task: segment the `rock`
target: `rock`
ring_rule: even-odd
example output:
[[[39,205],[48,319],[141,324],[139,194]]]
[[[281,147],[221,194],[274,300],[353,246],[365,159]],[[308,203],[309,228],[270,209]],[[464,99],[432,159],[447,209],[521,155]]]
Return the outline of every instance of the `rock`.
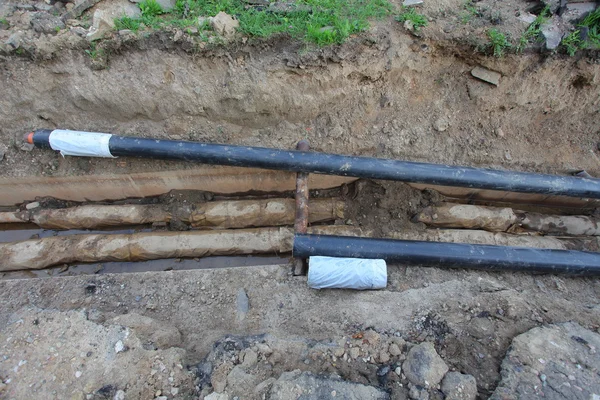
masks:
[[[456,372],[448,372],[442,382],[441,389],[446,397],[446,400],[475,400],[477,393],[477,387],[475,378],[473,376]]]
[[[493,71],[487,69],[482,67],[475,67],[471,72],[472,76],[481,80],[487,82],[496,86],[498,86],[501,75],[500,73]]]
[[[236,29],[239,27],[239,21],[238,21],[226,13],[221,11],[214,17],[209,17],[209,22],[215,32],[227,39],[232,39],[235,34]]]
[[[409,20],[405,20],[403,25],[406,30],[413,32],[415,30],[413,21]]]
[[[409,398],[415,400],[429,400],[429,395],[428,391],[424,388],[416,385],[411,385],[409,392]]]
[[[402,352],[398,345],[396,343],[392,343],[389,345],[388,352],[393,356],[398,356],[403,353]]]
[[[28,210],[31,210],[40,207],[40,203],[38,202],[31,202],[33,203],[29,203],[24,207]]]
[[[541,32],[544,37],[546,41],[546,47],[548,50],[552,50],[556,49],[559,45],[565,32],[561,27],[561,21],[559,17],[554,16],[540,27]]]
[[[269,399],[272,400],[289,400],[301,398],[322,399],[327,399],[332,398],[332,393],[335,393],[335,398],[351,400],[374,399],[389,399],[389,395],[384,391],[378,388],[351,382],[344,381],[340,379],[330,379],[314,375],[309,372],[300,372],[300,370],[296,370],[291,372],[285,372],[276,380],[271,389]]]
[[[354,347],[349,350],[349,354],[352,359],[357,359],[360,353],[360,349],[356,347]]]
[[[381,363],[385,363],[389,362],[390,358],[389,354],[387,351],[382,350],[379,354],[379,362]]]
[[[379,344],[380,340],[380,335],[376,332],[373,330],[369,329],[363,333],[363,341],[367,341],[369,345],[373,346],[377,346]]]
[[[266,356],[272,355],[273,351],[270,346],[264,343],[258,343],[256,346],[259,352],[260,353]]]
[[[175,6],[176,4],[176,0],[156,0],[157,2],[160,6],[162,10],[162,11],[167,12],[171,11]],[[130,2],[135,3],[140,3],[145,0],[129,0]]]
[[[2,161],[4,159],[5,155],[5,151],[1,149],[0,150],[0,161]]]
[[[422,343],[411,348],[403,365],[402,368],[406,377],[414,384],[428,388],[439,384],[442,379],[448,370],[448,367],[435,350],[433,344],[429,343]]]
[[[124,342],[120,340],[116,342],[114,347],[116,353],[121,353],[127,351],[127,346],[123,343]]]
[[[404,0],[402,4],[402,5],[406,7],[419,5],[423,4],[423,0]]]
[[[229,395],[224,393],[220,393],[214,392],[204,397],[204,400],[229,400]]]
[[[70,19],[74,19],[79,17],[87,10],[95,5],[102,0],[77,0],[71,9],[62,15],[61,20],[66,21]]]
[[[566,12],[562,16],[562,18],[570,22],[574,22],[580,19],[589,13],[595,10],[598,4],[594,2],[585,2],[579,3],[569,2],[566,6]]]
[[[238,395],[242,396],[248,393],[251,393],[253,389],[256,385],[260,377],[247,373],[241,365],[236,365],[231,371],[228,375],[226,380],[227,384],[227,392],[234,395]]]
[[[84,28],[77,26],[75,27],[71,27],[70,30],[73,33],[81,37],[85,37],[87,34],[87,30],[84,29]]]
[[[337,347],[333,352],[334,356],[340,358],[345,354],[345,348],[343,347]]]
[[[434,123],[434,129],[439,132],[442,132],[447,130],[450,125],[450,123],[444,118],[438,118]]]
[[[394,372],[397,376],[401,376],[402,370],[400,366],[397,366],[394,371]]]
[[[128,2],[127,0],[118,0],[118,1],[103,3],[96,9],[93,16],[92,25],[86,39],[93,41],[103,38],[106,34],[114,29],[115,25],[114,21],[115,19],[124,17],[137,18],[141,17],[141,12],[137,6]]]
[[[18,49],[21,45],[23,40],[24,34],[22,31],[17,31],[10,35],[8,39],[5,43],[14,49]],[[31,148],[31,149],[24,151],[30,151],[33,149],[33,145],[28,144],[30,143],[25,143],[23,144],[27,144],[32,147]]]
[[[53,7],[52,5],[44,3],[45,2],[42,2],[35,4],[34,7],[36,11],[47,12],[49,12]]]
[[[161,348],[178,347],[181,343],[181,335],[178,329],[173,326],[151,318],[134,313],[131,313],[118,316],[109,321],[112,324],[123,326],[132,329],[136,334],[141,339],[145,342],[151,342],[157,348]]]
[[[273,384],[276,380],[275,378],[269,378],[264,381],[260,383],[254,388],[253,393],[259,398],[263,398],[263,395],[267,395],[266,394],[272,386]]]
[[[222,393],[226,387],[228,374],[232,370],[233,366],[231,363],[223,363],[216,368],[211,375],[211,383],[216,393]]]
[[[600,356],[596,351],[600,346],[600,335],[572,322],[548,325],[534,328],[514,338],[501,367],[501,380],[490,399],[495,400],[512,398],[543,399],[595,399],[600,392],[600,381],[596,372],[600,369]]]
[[[245,349],[243,352],[243,361],[241,365],[242,367],[247,369],[252,368],[257,365],[258,360],[258,356],[256,352],[251,349]]]
[[[114,400],[125,400],[125,392],[122,390],[118,390],[115,395],[114,398]]]

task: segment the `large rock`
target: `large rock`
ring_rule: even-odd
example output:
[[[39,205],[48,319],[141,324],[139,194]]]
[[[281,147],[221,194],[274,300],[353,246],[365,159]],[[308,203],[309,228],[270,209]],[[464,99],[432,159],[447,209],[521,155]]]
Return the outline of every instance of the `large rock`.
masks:
[[[351,400],[376,399],[389,399],[389,395],[384,391],[374,387],[346,381],[326,378],[316,376],[308,372],[300,372],[300,369],[295,371],[283,373],[272,386],[269,399],[274,400],[295,400],[299,398],[322,399],[337,398]]]
[[[31,20],[31,25],[36,32],[40,33],[51,34],[55,34],[59,30],[65,28],[65,23],[58,17],[53,15],[46,12],[39,12],[35,13]]]
[[[235,34],[236,29],[239,27],[239,21],[235,19],[226,13],[221,11],[214,17],[209,17],[209,22],[215,32],[222,36],[226,39],[232,39]]]
[[[472,375],[462,374],[458,372],[448,372],[442,382],[441,389],[445,396],[445,400],[475,400],[477,393],[476,379]]]
[[[581,399],[600,399],[600,380],[597,375],[600,370],[600,354],[596,352],[600,347],[600,335],[571,322],[564,323],[534,328],[514,338],[501,367],[501,381],[490,398],[494,400],[515,399],[544,399],[548,400]]]
[[[163,12],[168,12],[172,10],[175,6],[176,4],[176,0],[157,0],[157,2],[161,8]],[[128,0],[134,3],[140,3],[145,0]]]
[[[437,353],[432,343],[425,342],[411,348],[403,365],[402,370],[408,379],[414,384],[426,387],[430,387],[438,385],[448,370],[448,367]]]
[[[87,36],[88,41],[94,41],[103,38],[106,34],[114,29],[115,25],[114,20],[123,17],[137,18],[141,17],[141,11],[136,5],[131,3],[126,0],[115,0],[101,3],[95,11],[93,15],[92,26]]]

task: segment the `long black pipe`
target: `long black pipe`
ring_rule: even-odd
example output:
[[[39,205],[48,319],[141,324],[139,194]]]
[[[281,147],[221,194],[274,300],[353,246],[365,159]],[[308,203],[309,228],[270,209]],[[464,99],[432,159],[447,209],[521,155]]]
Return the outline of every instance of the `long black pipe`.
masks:
[[[294,257],[307,258],[311,256],[321,256],[378,259],[383,259],[392,263],[449,268],[468,268],[486,270],[501,270],[548,273],[559,273],[583,276],[600,276],[600,253],[565,250],[540,249],[487,245],[480,245],[400,240],[301,234],[295,234],[293,252]]]
[[[347,156],[314,152],[272,149],[267,148],[210,144],[195,142],[149,139],[112,135],[108,143],[110,152],[114,156],[123,156],[173,160],[181,160],[212,164],[259,168],[357,177],[371,179],[378,179],[484,189],[590,198],[600,198],[600,179],[594,179],[507,171],[373,158]],[[37,147],[49,148],[50,130],[38,130],[33,136],[32,141]]]

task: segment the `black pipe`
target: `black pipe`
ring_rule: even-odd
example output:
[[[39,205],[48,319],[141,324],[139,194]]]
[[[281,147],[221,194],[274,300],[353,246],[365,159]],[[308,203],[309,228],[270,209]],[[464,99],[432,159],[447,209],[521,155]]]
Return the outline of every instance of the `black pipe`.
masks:
[[[468,268],[486,270],[501,270],[550,273],[559,273],[584,276],[600,276],[600,253],[565,250],[540,249],[487,245],[481,245],[367,238],[301,234],[295,234],[293,249],[294,257],[322,256],[377,259],[382,259],[392,263],[449,268]]]
[[[600,179],[595,179],[516,172],[385,159],[347,156],[314,152],[282,150],[256,147],[236,146],[179,141],[137,138],[112,135],[109,141],[109,150],[112,155],[160,159],[192,161],[201,163],[247,167],[347,176],[371,179],[378,179],[451,186],[577,197],[600,198]],[[33,138],[33,143],[40,147],[48,147],[48,135],[40,135],[39,141],[37,131]]]

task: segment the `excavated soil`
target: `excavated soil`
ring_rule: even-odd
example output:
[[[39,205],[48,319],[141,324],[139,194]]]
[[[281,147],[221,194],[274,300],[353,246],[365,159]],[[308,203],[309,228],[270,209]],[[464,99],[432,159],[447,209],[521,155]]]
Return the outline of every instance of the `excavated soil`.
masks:
[[[1,179],[30,176],[81,176],[192,168],[193,164],[129,159],[105,160],[67,157],[39,149],[24,151],[19,144],[24,133],[41,127],[292,149],[299,139],[308,138],[314,151],[563,174],[584,169],[593,176],[600,176],[600,68],[593,54],[575,57],[529,51],[499,59],[474,52],[465,35],[481,33],[482,27],[467,28],[437,18],[419,37],[406,32],[400,24],[381,23],[345,45],[309,50],[280,37],[269,41],[246,41],[195,53],[163,32],[128,44],[114,39],[108,58],[99,67],[78,47],[65,46],[44,59],[9,56],[0,61],[0,148],[5,154],[0,162]],[[488,398],[500,380],[500,365],[514,337],[540,324],[574,321],[596,332],[600,326],[600,285],[598,279],[389,266],[389,282],[385,291],[313,291],[306,286],[306,278],[290,276],[290,266],[101,275],[0,281],[0,323],[7,335],[15,329],[20,335],[38,329],[37,325],[21,333],[18,322],[66,320],[63,331],[52,322],[52,329],[66,348],[75,342],[67,326],[78,316],[67,311],[83,312],[93,331],[113,332],[109,319],[137,312],[180,330],[182,341],[169,344],[185,350],[155,356],[173,358],[196,375],[176,377],[179,392],[161,392],[169,398],[194,398],[202,393],[196,366],[209,354],[215,342],[226,335],[269,335],[283,341],[301,342],[308,348],[348,340],[371,328],[384,338],[402,338],[412,343],[430,341],[451,368],[475,376],[480,398]],[[439,198],[437,194],[390,182],[362,182],[357,198],[347,187],[335,193],[351,199],[348,222],[373,229],[376,235],[387,235],[402,228],[423,229],[410,221],[412,215]],[[42,347],[21,341],[0,351],[10,362],[0,363],[0,376],[5,384],[8,376],[24,384],[10,392],[16,399],[42,392],[27,392],[26,385],[34,386],[39,372],[30,366],[11,370],[26,355],[46,366],[38,353],[49,351],[65,363],[71,362],[73,371],[64,372],[62,364],[47,364],[61,385],[44,381],[35,390],[47,388],[56,397],[80,376],[73,375],[82,368],[72,351],[57,349],[50,338],[39,339]],[[278,373],[296,369],[333,374],[355,382],[388,388],[395,398],[406,398],[407,390],[376,378],[378,368],[391,364],[375,357],[354,359],[337,365],[321,360],[322,348],[313,360],[308,350],[285,361],[272,362]],[[136,369],[124,370],[125,377],[106,375],[106,379],[94,378],[92,385],[77,384],[69,393],[72,398],[99,398],[92,394],[109,385],[111,397],[118,387],[133,398],[158,398],[157,388],[163,391],[168,385],[141,388]],[[470,71],[479,65],[502,73],[499,87],[472,78]],[[240,289],[247,295],[248,310],[239,307]],[[109,366],[112,358],[92,358],[89,362]],[[440,10],[459,4],[454,2],[440,4]]]

